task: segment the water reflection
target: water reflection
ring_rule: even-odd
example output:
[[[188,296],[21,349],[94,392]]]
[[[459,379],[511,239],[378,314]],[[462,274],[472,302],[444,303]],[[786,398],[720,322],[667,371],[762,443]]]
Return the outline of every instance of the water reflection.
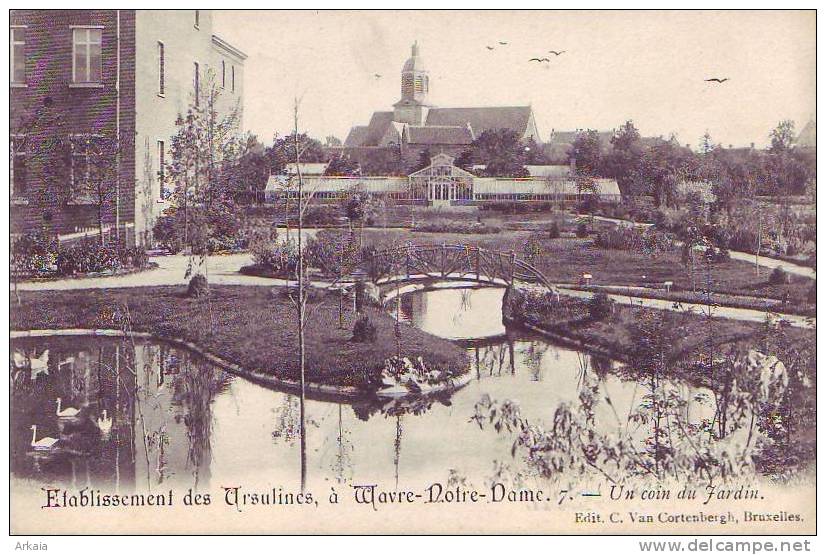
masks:
[[[12,475],[17,478],[72,487],[95,486],[121,490],[190,487],[202,490],[234,485],[299,487],[301,477],[299,399],[230,375],[181,350],[160,343],[76,337],[12,341]],[[455,291],[422,292],[403,299],[407,316],[430,332],[436,326],[449,336],[471,328],[485,335],[499,330],[498,337],[466,343],[474,379],[465,387],[452,395],[346,404],[311,399],[307,401],[306,444],[308,487],[364,482],[415,488],[453,477],[473,477],[478,485],[505,461],[511,462],[512,438],[478,427],[470,420],[476,403],[486,394],[494,399],[518,401],[523,414],[538,422],[549,421],[560,403],[575,403],[586,383],[612,402],[596,406],[595,423],[604,432],[630,426],[625,416],[642,402],[643,391],[632,381],[624,381],[611,371],[611,363],[531,337],[504,331],[498,318],[492,318],[489,303],[499,303],[500,290],[480,288],[462,296]],[[37,425],[38,436],[59,438],[58,449],[36,452],[32,446],[31,425]],[[56,417],[57,397],[67,406],[80,408],[79,418],[63,419]],[[704,417],[709,407],[691,403],[686,408],[694,419]],[[459,319],[441,312],[444,306],[465,307]],[[108,435],[100,431],[104,409],[112,422]],[[438,298],[445,294],[456,295],[453,299]]]

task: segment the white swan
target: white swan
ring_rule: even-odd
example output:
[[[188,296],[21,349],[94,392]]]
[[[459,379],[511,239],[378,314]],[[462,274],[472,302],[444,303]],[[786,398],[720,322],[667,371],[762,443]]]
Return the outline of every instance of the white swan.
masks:
[[[97,425],[100,430],[103,437],[108,438],[110,434],[112,426],[112,418],[107,415],[107,410],[103,408],[102,414],[97,419]]]
[[[15,367],[19,369],[25,368],[28,361],[28,357],[22,352],[16,349],[13,353],[13,358]]]
[[[41,374],[49,375],[48,367],[49,355],[49,350],[47,349],[37,358],[30,358],[31,379],[34,380]]]
[[[31,429],[33,433],[32,438],[30,445],[37,451],[51,450],[55,448],[54,446],[61,440],[49,437],[44,437],[39,440],[36,439],[37,429],[37,425],[32,425]]]
[[[39,357],[35,358],[29,356],[24,352],[18,350],[14,350],[13,357],[15,367],[22,370],[28,366],[31,372],[31,379],[34,380],[41,374],[49,375],[48,365],[49,355],[49,350],[47,349]]]
[[[61,418],[69,418],[76,417],[80,412],[80,410],[72,407],[67,407],[61,410],[62,404],[62,399],[58,397],[57,402],[56,415]]]

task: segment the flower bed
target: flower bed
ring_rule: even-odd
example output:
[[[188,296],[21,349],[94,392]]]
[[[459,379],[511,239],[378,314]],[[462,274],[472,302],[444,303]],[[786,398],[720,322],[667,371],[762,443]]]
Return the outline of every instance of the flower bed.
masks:
[[[12,246],[12,265],[14,276],[24,279],[37,279],[120,273],[149,268],[148,256],[142,247],[127,247],[116,244],[102,244],[95,238],[84,239],[70,244],[62,244],[55,238],[42,235],[25,235],[16,239]]]
[[[493,234],[501,232],[501,228],[477,222],[458,222],[439,221],[435,222],[418,224],[412,227],[410,231],[417,232],[442,233],[475,234]]]

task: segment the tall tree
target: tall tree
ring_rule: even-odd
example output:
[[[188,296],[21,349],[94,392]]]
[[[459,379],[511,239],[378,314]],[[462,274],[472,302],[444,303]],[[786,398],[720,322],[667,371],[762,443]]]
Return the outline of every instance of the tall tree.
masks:
[[[222,224],[221,217],[234,212],[226,207],[233,202],[234,168],[237,164],[243,151],[244,141],[239,132],[240,111],[237,104],[228,110],[220,108],[221,89],[217,84],[211,71],[206,75],[201,87],[195,92],[186,113],[178,117],[176,134],[172,137],[169,160],[166,166],[166,177],[172,186],[171,199],[176,209],[184,211],[184,240],[190,251],[190,261],[186,275],[197,273],[200,265],[208,279],[207,258],[210,240]]]
[[[795,130],[795,123],[791,120],[782,120],[770,133],[771,144],[769,149],[771,153],[782,153],[789,152],[792,148],[796,137]]]
[[[471,145],[474,158],[481,164],[485,165],[484,175],[500,177],[528,177],[528,172],[525,165],[527,159],[525,145],[517,133],[509,128],[486,130]]]
[[[603,157],[603,172],[606,177],[615,178],[623,195],[633,196],[645,192],[636,190],[635,172],[643,153],[643,147],[640,141],[640,135],[632,120],[628,120],[623,126],[616,130],[611,140],[612,150]]]
[[[360,171],[359,163],[347,154],[339,154],[339,155],[332,157],[325,168],[324,175],[331,176],[351,176],[358,175]]]
[[[272,147],[267,150],[267,156],[270,161],[270,170],[272,174],[278,174],[285,173],[289,164],[293,164],[298,157],[303,163],[317,163],[326,162],[329,156],[320,142],[304,133],[297,134],[291,134],[283,137],[275,136]]]
[[[589,129],[577,133],[570,151],[570,155],[575,164],[578,174],[583,175],[595,176],[600,175],[602,169],[603,159],[602,145],[597,130]]]

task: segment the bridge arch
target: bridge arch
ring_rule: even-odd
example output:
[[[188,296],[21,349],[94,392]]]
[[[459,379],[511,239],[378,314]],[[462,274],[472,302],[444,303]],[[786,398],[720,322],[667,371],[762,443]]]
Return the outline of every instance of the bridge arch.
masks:
[[[516,283],[526,283],[556,291],[556,287],[536,268],[527,262],[516,257],[515,253],[489,249],[463,244],[408,244],[375,251],[365,256],[363,260],[363,267],[374,283],[378,285],[391,283],[437,279],[447,281],[455,280],[470,281],[504,287],[509,287]]]

